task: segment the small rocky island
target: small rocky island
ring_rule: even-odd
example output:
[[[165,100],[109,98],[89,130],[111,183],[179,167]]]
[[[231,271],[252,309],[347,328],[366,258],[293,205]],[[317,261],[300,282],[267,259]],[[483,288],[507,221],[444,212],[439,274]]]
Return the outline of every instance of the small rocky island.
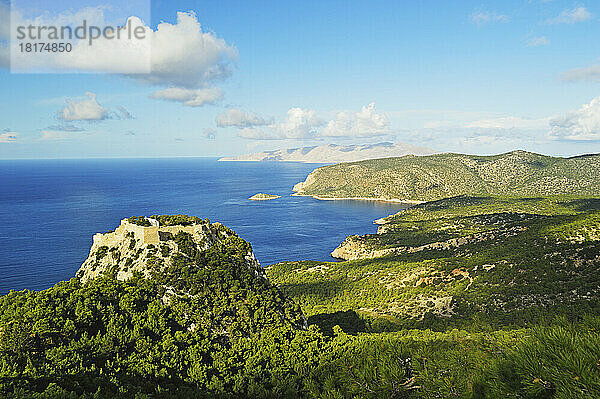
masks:
[[[282,196],[269,194],[262,193],[258,193],[254,195],[250,197],[249,196],[249,200],[260,201],[270,200],[279,198]]]

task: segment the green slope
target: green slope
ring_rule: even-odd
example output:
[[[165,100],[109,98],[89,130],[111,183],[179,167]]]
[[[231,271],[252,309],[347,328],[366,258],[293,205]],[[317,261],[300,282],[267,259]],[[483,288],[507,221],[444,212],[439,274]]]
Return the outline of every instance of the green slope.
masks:
[[[538,322],[548,315],[563,315],[576,318],[582,314],[600,314],[600,199],[512,199],[473,197],[456,197],[416,206],[384,220],[379,234],[349,237],[341,246],[352,261],[340,262],[284,262],[267,268],[269,278],[301,305],[307,316],[312,316],[313,322],[341,316],[338,312],[351,311],[356,313],[355,321],[359,327],[368,329],[368,323],[374,323],[370,330],[396,329],[412,326],[445,328],[450,325],[468,329],[474,320],[497,328],[513,325],[527,325]]]
[[[40,292],[22,291],[0,297],[0,397],[5,398],[354,398],[600,398],[600,340],[598,246],[600,201],[595,199],[523,199],[460,197],[420,205],[386,219],[380,234],[354,238],[373,250],[404,248],[385,257],[335,263],[289,262],[268,267],[268,281],[254,263],[250,246],[229,229],[197,218],[178,216],[159,218],[162,225],[182,223],[203,227],[207,235],[179,233],[158,247],[139,243],[132,246],[138,261],[147,263],[150,274],[137,273],[122,282],[117,271],[129,268],[127,259],[104,247],[93,250],[89,258],[104,263],[104,275],[83,281],[77,278]],[[406,249],[471,236],[458,246],[410,251]],[[448,312],[439,312],[426,300],[450,296]],[[299,306],[310,317],[307,329]],[[134,218],[137,225],[145,226],[146,218]],[[486,240],[470,240],[484,234]]]
[[[378,159],[321,167],[312,172],[304,183],[300,183],[295,188],[298,194],[334,198],[359,197],[427,201],[460,195],[546,196],[551,195],[563,195],[600,196],[600,155],[594,155],[570,158],[557,158],[521,151],[514,151],[509,153],[493,156],[476,156],[457,154],[442,154],[427,156],[407,156],[398,158]]]

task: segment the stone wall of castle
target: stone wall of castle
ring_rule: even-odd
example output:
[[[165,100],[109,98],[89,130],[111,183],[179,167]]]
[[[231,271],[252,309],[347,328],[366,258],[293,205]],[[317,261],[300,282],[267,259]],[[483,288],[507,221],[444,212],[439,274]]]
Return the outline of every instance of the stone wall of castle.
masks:
[[[182,231],[192,234],[196,232],[204,232],[208,231],[208,226],[204,224],[188,226],[148,226],[150,227],[141,226],[128,222],[127,219],[123,219],[120,225],[114,232],[108,233],[99,233],[94,235],[93,240],[93,247],[98,247],[105,246],[112,247],[115,242],[122,240],[127,233],[133,232],[136,239],[141,241],[142,244],[156,244],[160,242],[160,232],[165,233],[169,233],[173,236]]]

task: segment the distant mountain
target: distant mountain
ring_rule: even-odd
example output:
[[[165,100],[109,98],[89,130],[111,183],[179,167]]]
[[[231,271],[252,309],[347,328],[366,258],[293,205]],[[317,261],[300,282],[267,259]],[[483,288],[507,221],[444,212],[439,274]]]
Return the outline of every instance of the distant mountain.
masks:
[[[600,155],[591,155],[568,158],[553,157],[522,151],[515,151],[494,156],[477,156],[449,153],[426,156],[406,156],[397,158],[379,159],[321,167],[313,171],[304,182],[299,183],[293,188],[297,195],[309,195],[324,199],[347,198],[391,199],[402,200],[428,201],[460,195],[532,196],[573,195],[600,196]]]
[[[280,161],[295,162],[318,163],[328,163],[351,162],[370,159],[396,157],[412,154],[413,155],[430,155],[437,152],[433,150],[425,147],[416,146],[404,143],[398,143],[382,142],[382,143],[363,145],[341,145],[329,144],[325,145],[268,151],[234,157],[223,157],[218,161]]]

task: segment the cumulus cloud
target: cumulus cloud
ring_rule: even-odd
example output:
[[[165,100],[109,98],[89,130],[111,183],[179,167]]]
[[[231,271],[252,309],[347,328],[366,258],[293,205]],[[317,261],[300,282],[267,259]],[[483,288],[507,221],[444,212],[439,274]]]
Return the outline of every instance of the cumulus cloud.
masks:
[[[498,14],[493,12],[483,11],[475,11],[470,15],[471,22],[478,26],[482,26],[491,23],[505,23],[509,22],[509,17],[503,14]]]
[[[351,112],[343,111],[338,113],[334,120],[329,121],[322,132],[322,136],[339,137],[367,137],[380,136],[390,134],[390,122],[384,114],[375,112],[375,104],[371,102],[368,106],[364,106],[359,112]]]
[[[228,109],[225,113],[221,114],[216,117],[216,123],[218,127],[236,127],[242,129],[249,127],[256,126],[263,126],[268,124],[265,119],[260,116],[256,114],[251,112],[247,112],[239,109]]]
[[[19,133],[5,129],[3,133],[0,133],[0,143],[12,143],[16,142],[19,135]]]
[[[557,16],[546,21],[549,24],[571,24],[588,21],[594,16],[590,13],[585,7],[581,6],[572,9],[568,9],[563,11]]]
[[[85,94],[86,98],[79,100],[66,100],[67,104],[64,108],[59,111],[59,119],[66,121],[97,121],[107,119],[110,117],[110,110],[104,107],[99,104],[94,93],[86,92]]]
[[[44,54],[20,52],[16,45],[12,47],[11,68],[23,72],[98,72],[117,73],[159,88],[165,88],[154,93],[152,98],[176,101],[188,106],[199,106],[212,103],[223,97],[222,91],[214,87],[215,83],[230,76],[238,56],[237,49],[212,32],[204,31],[194,12],[178,12],[176,23],[161,22],[154,31],[136,16],[130,16],[124,26],[130,26],[133,31],[137,28],[144,29],[144,39],[132,40],[123,35],[120,39],[98,38],[89,46],[87,40],[72,40],[73,49],[69,52]],[[57,15],[42,15],[34,21],[25,19],[16,11],[12,11],[13,26],[29,24],[51,26],[79,26],[85,19],[89,25],[107,26],[103,7],[85,8],[76,12],[68,12]]]
[[[270,125],[269,128],[278,136],[282,138],[292,139],[297,138],[308,138],[316,135],[316,129],[324,124],[324,121],[317,116],[315,110],[307,110],[300,108],[291,108],[287,113],[287,117],[283,122]]]
[[[575,141],[595,141],[600,140],[600,97],[595,97],[589,104],[585,104],[575,111],[570,112],[563,116],[551,120],[550,125],[549,137],[553,139]]]
[[[577,68],[564,72],[561,76],[563,80],[572,81],[585,81],[600,82],[600,65],[593,65],[593,66],[582,68]]]
[[[136,40],[135,35],[123,35],[109,39],[101,36],[90,45],[87,39],[72,39],[73,51],[57,54],[44,54],[44,57],[30,53],[17,54],[19,49],[15,47],[12,53],[18,57],[11,60],[13,68],[21,69],[25,71],[40,68],[40,62],[49,70],[62,71],[99,72],[134,74],[134,78],[165,86],[175,86],[199,88],[209,82],[227,77],[231,74],[232,64],[237,58],[237,49],[231,46],[211,32],[204,32],[194,12],[178,12],[176,24],[164,22],[158,24],[155,31],[147,25],[138,16],[128,16],[124,25],[135,31],[136,27],[144,30],[143,38]],[[80,26],[85,19],[89,26],[94,25],[100,27],[113,25],[106,20],[104,7],[87,7],[74,11],[68,11],[55,15],[48,13],[42,14],[33,19],[24,18],[16,8],[11,11],[12,26]]]
[[[240,110],[230,110],[216,118],[217,126],[222,127],[235,127],[239,129],[238,136],[249,139],[260,140],[307,139],[329,137],[347,138],[354,137],[376,137],[390,134],[390,123],[385,115],[375,111],[375,104],[371,103],[357,112],[349,111],[341,111],[336,114],[334,119],[328,121],[312,110],[295,107],[288,110],[285,118],[279,122],[267,121],[262,117],[252,113]]]
[[[211,82],[229,77],[232,72],[232,66],[238,56],[238,52],[236,48],[227,44],[224,39],[218,38],[213,32],[203,32],[201,25],[193,12],[177,12],[177,24],[162,23],[158,25],[156,31],[152,31],[152,73],[138,78],[154,84],[193,88],[203,87]]]
[[[216,130],[211,128],[204,128],[202,132],[203,137],[209,139],[214,140],[216,137]]]
[[[85,121],[89,122],[110,119],[116,119],[121,120],[134,119],[133,115],[123,106],[117,106],[115,111],[103,106],[99,103],[95,94],[90,92],[86,92],[84,97],[76,100],[70,99],[65,100],[67,105],[58,112],[58,118],[65,122],[48,127],[47,130],[54,131],[76,132],[86,130],[82,128],[67,122],[74,121]]]
[[[52,30],[34,32],[33,38],[28,36],[14,40],[10,47],[10,66],[13,71],[24,72],[93,72],[122,73],[149,73],[151,69],[151,50],[152,30],[145,25],[141,18],[136,16],[114,15],[115,19],[119,19],[118,23],[112,23],[107,20],[105,14],[106,6],[86,7],[55,13],[46,10],[40,11],[37,15],[25,17],[17,6],[13,6],[10,13],[11,26],[13,27],[12,33],[16,38],[18,26],[51,27],[58,27],[56,33],[61,43],[69,43],[72,51],[64,52],[21,52],[19,44],[53,41],[59,43],[56,37],[50,37]],[[84,39],[73,37],[69,38],[68,33],[61,37],[60,27],[68,26],[73,29],[83,25],[84,20],[87,27],[95,27],[100,29],[111,26],[115,29],[111,39],[100,36],[90,45],[89,39],[90,35],[88,30]],[[120,34],[114,34],[119,26],[129,27],[131,32],[138,28],[143,30],[143,37],[138,39],[138,35]]]
[[[534,47],[545,46],[550,44],[550,42],[548,38],[544,36],[540,36],[538,37],[533,37],[527,40],[527,46],[530,47]]]
[[[238,137],[257,140],[272,140],[295,139],[306,139],[315,137],[318,133],[317,129],[324,125],[324,121],[316,115],[316,111],[312,110],[307,110],[300,108],[291,108],[287,113],[285,120],[279,123],[272,123],[263,128],[255,127],[256,126],[242,128],[238,133]]]
[[[176,87],[170,87],[154,92],[151,96],[151,98],[160,99],[181,103],[185,106],[196,107],[215,103],[223,98],[223,93],[221,89],[217,87],[198,89],[191,89]]]

